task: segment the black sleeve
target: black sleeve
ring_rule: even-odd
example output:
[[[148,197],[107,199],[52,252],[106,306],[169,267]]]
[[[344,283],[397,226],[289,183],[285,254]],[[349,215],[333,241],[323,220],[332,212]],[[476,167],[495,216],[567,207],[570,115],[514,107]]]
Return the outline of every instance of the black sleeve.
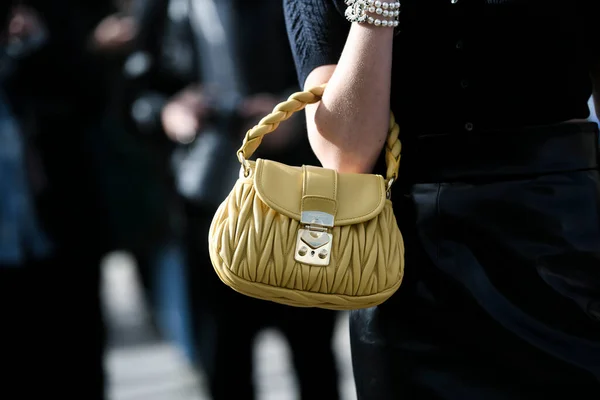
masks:
[[[344,5],[343,0],[283,0],[287,32],[294,58],[298,80],[301,87],[303,87],[307,76],[316,68],[323,65],[337,64],[346,41],[350,25],[343,15]]]

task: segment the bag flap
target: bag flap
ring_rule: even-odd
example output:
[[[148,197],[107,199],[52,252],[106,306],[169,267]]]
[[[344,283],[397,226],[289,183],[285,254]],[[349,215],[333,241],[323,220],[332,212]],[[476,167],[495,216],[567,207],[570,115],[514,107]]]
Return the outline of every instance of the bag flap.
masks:
[[[300,221],[302,211],[317,211],[334,213],[334,226],[355,224],[367,221],[375,217],[382,211],[386,201],[385,182],[382,176],[371,174],[338,173],[332,170],[313,167],[295,167],[268,160],[258,159],[255,164],[254,185],[257,193],[261,200],[274,210],[293,219]],[[303,204],[311,204],[311,210],[302,210]],[[312,193],[305,193],[311,189]],[[310,189],[311,185],[315,188]]]

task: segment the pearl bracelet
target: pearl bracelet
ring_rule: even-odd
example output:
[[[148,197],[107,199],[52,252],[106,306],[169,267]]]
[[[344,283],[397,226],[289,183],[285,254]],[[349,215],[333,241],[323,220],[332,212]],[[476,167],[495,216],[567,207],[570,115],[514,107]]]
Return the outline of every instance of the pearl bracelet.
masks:
[[[394,28],[398,26],[398,18],[401,6],[400,2],[388,2],[377,0],[345,0],[347,7],[345,14],[347,21],[361,23],[368,23],[377,26],[390,27]],[[378,18],[379,16],[383,17],[382,19]]]

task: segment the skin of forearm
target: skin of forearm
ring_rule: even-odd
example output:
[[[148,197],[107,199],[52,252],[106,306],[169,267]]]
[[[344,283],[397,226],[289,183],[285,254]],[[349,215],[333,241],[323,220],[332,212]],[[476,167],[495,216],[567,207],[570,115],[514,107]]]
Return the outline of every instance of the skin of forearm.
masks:
[[[309,138],[314,152],[324,167],[344,172],[366,173],[371,172],[385,142],[389,126],[393,33],[393,29],[355,24],[351,28],[343,51],[337,66],[325,66],[316,69],[308,76],[305,87],[328,83],[322,99],[319,103],[309,106],[306,111]]]

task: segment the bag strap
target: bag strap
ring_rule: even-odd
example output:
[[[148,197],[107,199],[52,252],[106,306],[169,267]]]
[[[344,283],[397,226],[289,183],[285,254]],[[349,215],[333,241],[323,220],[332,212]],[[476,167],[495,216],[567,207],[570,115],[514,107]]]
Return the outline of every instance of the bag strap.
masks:
[[[287,100],[279,104],[274,108],[273,112],[266,116],[256,125],[247,132],[244,139],[241,147],[237,153],[238,159],[244,168],[246,175],[249,171],[247,161],[258,148],[264,136],[276,130],[280,123],[288,119],[296,112],[304,109],[306,105],[316,103],[321,100],[326,85],[321,85],[302,92],[297,92],[291,95]],[[401,142],[399,139],[399,133],[400,129],[395,120],[393,113],[390,113],[390,120],[388,136],[385,147],[386,153],[385,157],[387,169],[386,174],[386,183],[388,190],[396,179],[398,174],[401,154]]]

